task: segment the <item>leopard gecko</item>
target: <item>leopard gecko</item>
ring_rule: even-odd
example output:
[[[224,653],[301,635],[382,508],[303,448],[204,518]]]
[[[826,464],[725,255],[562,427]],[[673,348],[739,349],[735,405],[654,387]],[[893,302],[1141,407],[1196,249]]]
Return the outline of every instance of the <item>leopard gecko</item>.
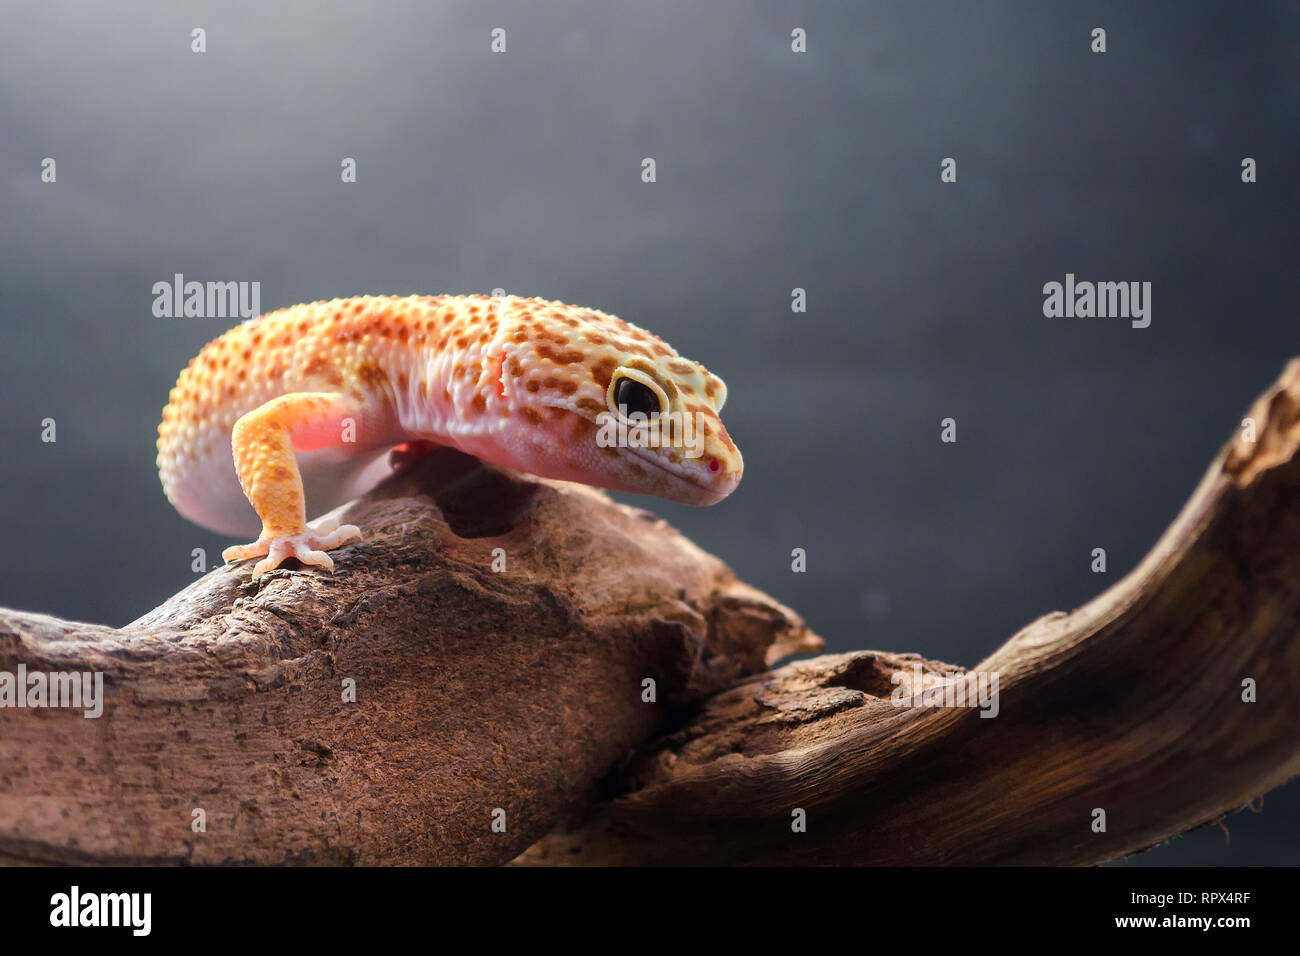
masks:
[[[743,459],[718,416],[728,394],[723,381],[649,333],[610,314],[551,301],[511,296],[365,296],[298,305],[253,318],[208,343],[180,374],[158,428],[157,463],[164,492],[182,516],[210,530],[230,536],[259,534],[255,542],[225,549],[227,562],[261,557],[252,574],[257,577],[292,557],[305,564],[334,568],[328,551],[361,537],[359,528],[329,519],[306,523],[307,504],[319,515],[363,493],[389,471],[388,452],[397,446],[447,445],[494,464],[542,476],[702,505],[715,504],[732,492],[742,478]],[[697,439],[691,448],[678,438],[691,432],[665,428],[657,440],[646,441],[645,422],[673,417],[695,422]],[[640,440],[601,441],[602,429],[613,423],[643,426]]]

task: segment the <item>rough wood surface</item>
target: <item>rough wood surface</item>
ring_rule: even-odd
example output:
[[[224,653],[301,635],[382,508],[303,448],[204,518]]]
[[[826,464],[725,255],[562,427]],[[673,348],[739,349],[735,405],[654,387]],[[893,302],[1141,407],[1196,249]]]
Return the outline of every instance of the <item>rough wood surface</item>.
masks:
[[[337,573],[279,570],[250,583],[251,562],[212,571],[154,611],[120,630],[16,612],[0,612],[0,671],[103,671],[107,704],[97,720],[70,709],[0,709],[0,863],[495,863],[509,860],[584,805],[610,768],[698,701],[787,652],[821,646],[794,613],[736,580],[727,568],[647,512],[621,506],[590,488],[511,477],[444,449],[413,465],[340,512],[367,532],[366,544],[334,552]],[[656,680],[657,702],[642,701],[645,678]],[[505,549],[505,573],[492,570],[494,548]],[[343,680],[356,682],[356,703],[343,701]],[[206,833],[191,830],[196,808],[206,814]],[[505,810],[505,833],[492,829],[495,809]]]
[[[1300,361],[1294,361],[1248,414],[1256,426],[1254,442],[1246,429],[1222,451],[1173,525],[1139,566],[1109,590],[1071,614],[1052,613],[1027,626],[974,670],[999,676],[999,713],[990,719],[969,708],[909,708],[891,703],[892,674],[910,670],[916,658],[875,652],[826,656],[753,677],[718,695],[689,723],[630,764],[617,784],[624,792],[595,810],[581,829],[553,835],[525,855],[520,862],[721,864],[1088,864],[1125,856],[1217,818],[1300,773],[1300,430]],[[807,832],[792,832],[794,809],[806,811]],[[1257,701],[1243,701],[1245,681],[1256,683]],[[1097,809],[1105,811],[1105,832],[1093,829]],[[950,672],[950,666],[925,662],[927,671]]]

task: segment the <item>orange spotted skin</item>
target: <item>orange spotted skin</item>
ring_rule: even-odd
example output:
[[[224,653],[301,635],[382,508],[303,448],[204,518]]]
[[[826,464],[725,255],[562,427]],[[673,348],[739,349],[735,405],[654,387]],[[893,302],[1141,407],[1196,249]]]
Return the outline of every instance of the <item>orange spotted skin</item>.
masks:
[[[718,416],[727,394],[722,381],[651,334],[606,313],[545,300],[507,296],[367,296],[294,306],[248,321],[209,343],[179,376],[158,429],[158,468],[166,496],[187,519],[225,534],[252,534],[260,517],[262,529],[256,542],[226,550],[227,561],[261,557],[255,577],[291,558],[332,568],[328,551],[361,536],[359,530],[327,518],[308,526],[305,509],[328,510],[366,490],[386,472],[388,450],[411,441],[456,447],[492,463],[544,476],[704,505],[719,501],[736,488],[744,461]],[[610,420],[628,422],[617,395],[646,395],[664,424],[677,415],[691,420],[696,430],[651,444],[610,442]]]

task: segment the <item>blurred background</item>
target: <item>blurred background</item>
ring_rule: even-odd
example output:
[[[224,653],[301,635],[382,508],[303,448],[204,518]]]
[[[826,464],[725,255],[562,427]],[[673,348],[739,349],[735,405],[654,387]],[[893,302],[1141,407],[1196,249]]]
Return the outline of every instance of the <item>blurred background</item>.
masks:
[[[1170,522],[1253,399],[1300,349],[1295,258],[1300,248],[1300,4],[1268,3],[670,2],[356,4],[352,3],[0,4],[0,351],[5,367],[0,425],[0,605],[121,626],[193,580],[190,550],[234,544],[184,522],[165,501],[154,470],[156,424],[179,369],[235,320],[154,317],[155,281],[260,281],[263,310],[340,295],[508,291],[605,309],[650,329],[727,380],[726,423],[745,456],[746,479],[730,500],[707,510],[636,498],[809,620],[833,651],[889,648],[972,666],[1034,617],[1080,605],[1133,567]],[[1293,864],[1300,860],[1300,782],[1218,827],[1209,827],[1122,864]],[[1043,285],[1070,271],[1081,279],[1152,282],[1151,323],[1043,317]],[[940,420],[956,419],[957,443],[940,442]],[[1091,550],[1106,548],[1108,573],[1091,572]],[[1242,158],[1258,162],[1258,183],[1242,184]],[[807,572],[791,572],[791,549],[807,549]],[[357,183],[340,182],[343,158],[356,159]],[[956,159],[957,182],[939,181],[945,157]],[[57,443],[40,441],[44,418],[57,421]],[[1106,53],[1091,52],[1093,28],[1106,29]],[[41,182],[44,158],[56,159],[57,183]],[[791,312],[794,288],[806,289],[807,312]],[[641,182],[643,158],[655,159],[657,182]],[[191,52],[193,28],[206,31],[206,53]],[[505,29],[506,52],[492,53],[490,32]],[[791,51],[793,29],[806,30],[807,52]]]

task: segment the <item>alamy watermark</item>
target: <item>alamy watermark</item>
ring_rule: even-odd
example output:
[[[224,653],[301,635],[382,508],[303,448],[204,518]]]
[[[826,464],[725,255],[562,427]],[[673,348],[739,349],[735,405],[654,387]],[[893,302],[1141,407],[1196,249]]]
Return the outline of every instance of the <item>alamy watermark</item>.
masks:
[[[692,459],[702,457],[704,450],[704,435],[703,414],[671,411],[649,415],[639,411],[628,414],[626,406],[620,406],[620,415],[602,411],[596,420],[599,427],[596,438],[599,447],[663,448],[668,447],[682,448],[684,457]]]
[[[910,675],[905,671],[895,671],[890,678],[895,687],[891,694],[891,703],[897,707],[956,708],[980,708],[980,718],[993,718],[999,714],[999,678],[996,672],[973,671],[964,673],[926,674],[919,663],[913,665]]]
[[[211,281],[207,282],[185,281],[183,274],[178,273],[169,281],[159,281],[152,286],[152,292],[155,297],[152,308],[154,317],[240,318],[249,319],[260,315],[260,281]]]
[[[1043,286],[1043,313],[1045,317],[1120,318],[1130,319],[1133,328],[1148,328],[1151,323],[1151,281],[1109,282],[1076,281],[1074,273],[1066,273],[1065,282],[1050,281]]]
[[[54,894],[51,898],[50,924],[54,927],[119,927],[130,928],[134,937],[150,936],[152,893],[100,893],[82,892],[78,885],[72,885],[69,892]]]
[[[16,672],[0,671],[0,708],[62,708],[83,709],[85,718],[99,718],[103,711],[103,672],[48,672],[34,671],[29,673],[25,664],[19,664]]]

